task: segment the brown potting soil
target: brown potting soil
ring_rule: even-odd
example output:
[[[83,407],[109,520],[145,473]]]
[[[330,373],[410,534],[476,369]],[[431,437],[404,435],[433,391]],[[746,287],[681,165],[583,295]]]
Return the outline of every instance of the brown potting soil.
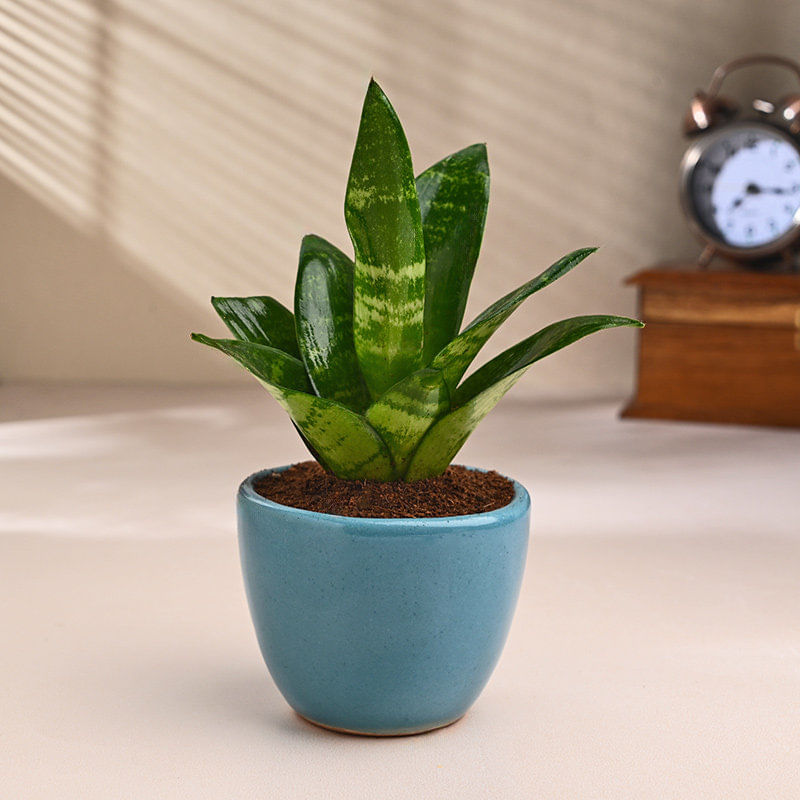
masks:
[[[312,460],[293,465],[285,471],[272,473],[255,482],[254,487],[258,494],[276,503],[307,510],[352,517],[371,518],[406,518],[441,517],[474,514],[497,509],[510,503],[514,495],[513,483],[495,471],[483,472],[452,465],[441,475],[412,482],[383,482],[371,480],[344,480],[324,471],[320,465]]]

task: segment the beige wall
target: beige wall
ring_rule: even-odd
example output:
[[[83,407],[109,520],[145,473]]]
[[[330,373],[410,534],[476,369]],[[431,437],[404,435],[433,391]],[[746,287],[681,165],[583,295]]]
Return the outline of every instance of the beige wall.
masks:
[[[654,260],[696,253],[677,206],[674,177],[683,146],[677,130],[689,95],[721,61],[755,49],[796,55],[793,33],[800,29],[800,6],[777,0],[535,0],[327,0],[147,0],[3,0],[0,4],[0,330],[0,377],[7,379],[81,379],[201,381],[241,379],[238,370],[188,340],[188,330],[221,331],[208,306],[209,294],[270,293],[289,303],[299,238],[312,230],[348,247],[341,206],[362,96],[371,73],[379,79],[404,121],[418,169],[473,141],[489,142],[494,196],[470,309],[472,313],[576,246],[599,243],[603,249],[587,265],[522,308],[495,344],[507,344],[558,316],[599,311],[633,312],[634,296],[620,285],[624,275]],[[633,335],[629,331],[604,333],[542,364],[515,391],[625,392],[632,374]],[[765,85],[779,89],[771,72]]]

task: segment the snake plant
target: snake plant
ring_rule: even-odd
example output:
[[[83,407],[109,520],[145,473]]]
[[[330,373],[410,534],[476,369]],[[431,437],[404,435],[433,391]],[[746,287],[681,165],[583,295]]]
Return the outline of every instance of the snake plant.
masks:
[[[310,235],[302,239],[292,312],[271,297],[215,297],[211,303],[234,338],[216,339],[194,333],[191,338],[226,353],[251,372],[286,410],[315,458],[329,471],[344,479],[415,480],[443,473],[478,423],[533,363],[587,335],[607,328],[642,325],[631,318],[601,315],[575,317],[553,323],[496,356],[464,379],[465,373],[487,340],[526,298],[556,280],[583,261],[595,248],[577,249],[490,306],[461,330],[467,297],[480,248],[489,197],[489,173],[485,145],[477,144],[450,155],[415,178],[407,139],[395,111],[378,84],[372,80],[366,94],[346,191],[345,218],[354,249],[353,259],[320,236]]]

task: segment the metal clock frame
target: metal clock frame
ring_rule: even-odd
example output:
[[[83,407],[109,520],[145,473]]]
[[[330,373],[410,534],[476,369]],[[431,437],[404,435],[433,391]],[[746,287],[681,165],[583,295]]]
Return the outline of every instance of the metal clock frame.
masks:
[[[751,248],[739,247],[728,244],[716,236],[703,225],[694,204],[691,190],[694,171],[704,152],[720,139],[729,137],[730,133],[739,130],[766,131],[790,144],[800,156],[800,144],[797,139],[777,125],[755,119],[729,123],[695,139],[686,151],[680,164],[680,194],[681,204],[693,233],[705,243],[707,248],[714,248],[705,259],[701,254],[701,261],[706,263],[715,252],[736,259],[756,260],[776,255],[790,248],[800,238],[800,209],[796,212],[792,227],[780,237],[763,245]]]

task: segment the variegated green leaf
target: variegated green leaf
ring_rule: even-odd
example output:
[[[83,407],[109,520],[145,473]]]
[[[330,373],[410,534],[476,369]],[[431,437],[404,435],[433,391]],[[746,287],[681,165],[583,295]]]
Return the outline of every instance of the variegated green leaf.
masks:
[[[451,155],[431,167],[417,177],[416,183],[422,217],[426,260],[424,332],[425,339],[424,363],[428,363],[460,330],[469,291],[482,240],[489,198],[489,170],[485,144],[475,144]]]
[[[218,340],[199,334],[191,334],[194,340],[217,349],[234,358],[254,375],[290,415],[293,421],[325,467],[341,477],[351,479],[391,480],[397,476],[387,447],[364,418],[337,402],[309,394],[311,387],[301,362],[273,348],[234,340]]]
[[[323,458],[325,467],[341,478],[355,480],[369,479],[387,481],[398,478],[390,453],[380,437],[363,417],[335,401],[295,391],[287,391],[274,396],[286,410],[311,445]]]
[[[406,471],[405,480],[412,481],[441,474],[446,469],[474,429],[499,400],[516,382],[522,376],[521,372],[508,377],[483,392],[464,405],[438,420],[428,431],[414,454]]]
[[[489,361],[459,386],[453,399],[456,409],[436,422],[426,434],[412,459],[406,474],[407,481],[439,474],[445,470],[477,425],[505,394],[522,376],[533,363],[588,335],[604,329],[625,326],[642,326],[639,321],[624,317],[593,315],[563,320],[546,327]]]
[[[424,434],[439,415],[449,407],[448,392],[440,371],[425,368],[403,379],[390,389],[368,408],[365,416],[389,448],[399,475],[403,476],[409,460]]]
[[[292,312],[272,297],[263,296],[253,297],[211,297],[212,305],[234,337],[241,340],[276,348],[296,357],[300,357],[295,330],[295,321]]]
[[[479,351],[490,337],[527,297],[544,288],[575,267],[597,248],[584,248],[564,256],[539,275],[501,298],[485,310],[471,322],[469,326],[439,352],[433,360],[431,366],[442,370],[446,383],[452,392]]]
[[[314,459],[326,470],[331,471],[324,460],[321,455],[313,446],[305,436],[293,419],[292,424],[299,437],[300,437],[307,449]]]
[[[404,132],[394,110],[378,84],[371,80],[364,104],[348,182],[345,203],[345,218],[355,251],[353,319],[355,348],[364,378],[373,398],[377,398],[399,380],[421,366],[423,351],[425,257],[421,218],[410,153]]]
[[[303,239],[295,288],[295,315],[299,348],[315,391],[318,395],[335,400],[360,413],[369,405],[370,397],[362,376],[354,348],[352,307],[353,303],[353,261],[337,248],[320,237],[309,235]]]
[[[642,327],[642,323],[632,318],[609,315],[587,315],[562,320],[548,326],[499,354],[470,375],[456,390],[453,400],[454,406],[461,406],[486,389],[509,376],[527,368],[537,361],[561,349],[586,336],[606,329],[629,326]]]
[[[233,358],[262,382],[279,388],[303,391],[311,391],[311,386],[308,380],[304,366],[300,360],[274,347],[238,340],[216,339],[200,334],[194,333],[190,336],[193,340],[216,349]]]

